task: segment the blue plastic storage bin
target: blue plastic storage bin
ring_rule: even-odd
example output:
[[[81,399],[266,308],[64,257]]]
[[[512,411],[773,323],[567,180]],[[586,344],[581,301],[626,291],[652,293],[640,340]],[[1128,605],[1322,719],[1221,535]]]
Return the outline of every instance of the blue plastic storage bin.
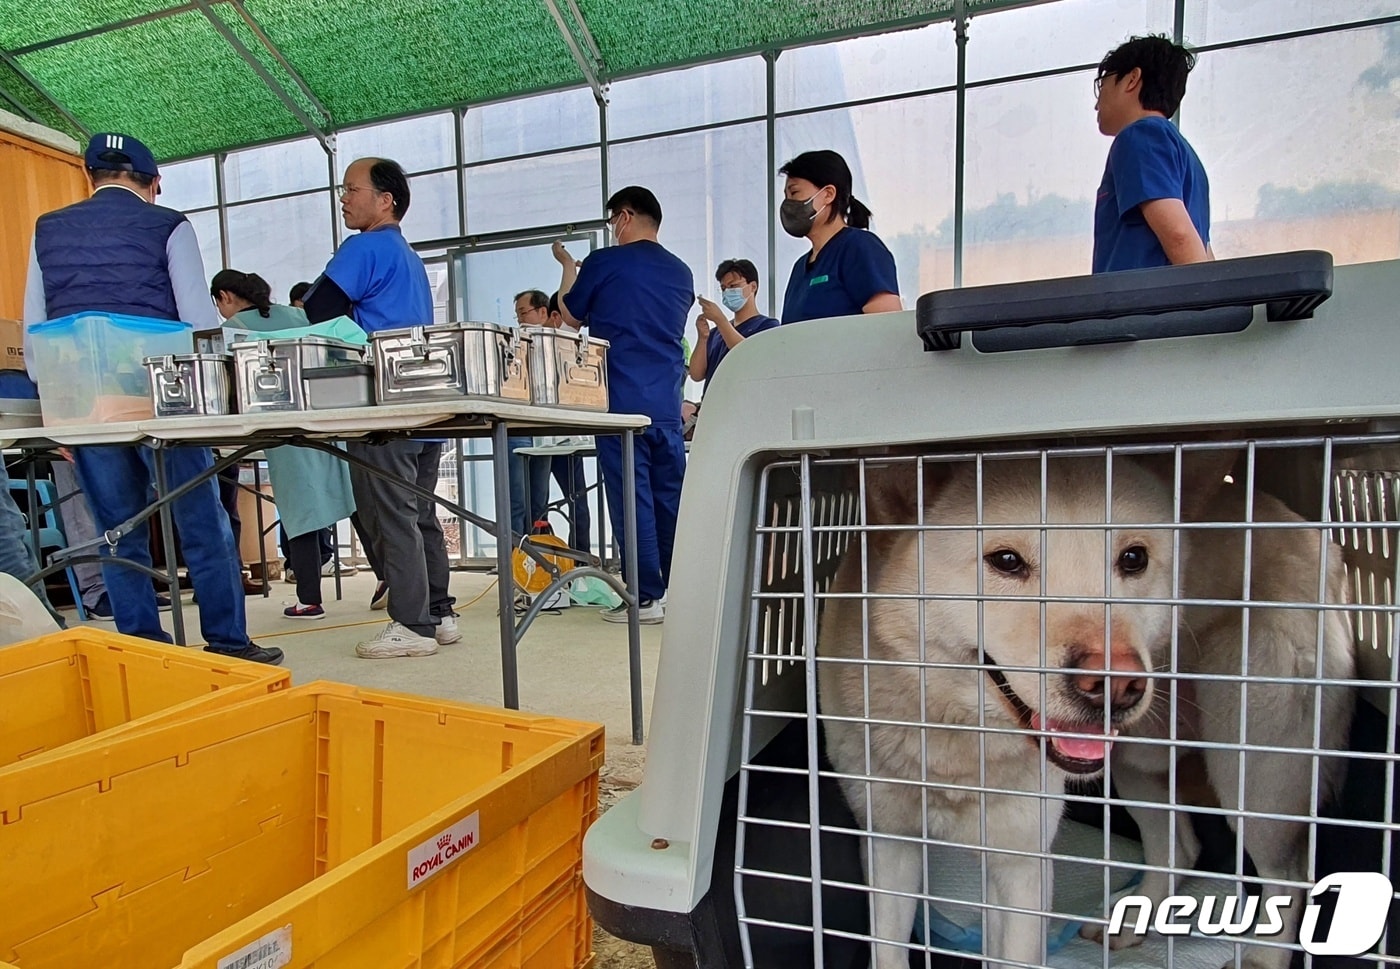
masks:
[[[29,368],[38,385],[44,425],[100,424],[152,418],[154,413],[149,377],[144,365],[144,357],[193,353],[193,327],[188,323],[117,314],[88,311],[29,326]]]

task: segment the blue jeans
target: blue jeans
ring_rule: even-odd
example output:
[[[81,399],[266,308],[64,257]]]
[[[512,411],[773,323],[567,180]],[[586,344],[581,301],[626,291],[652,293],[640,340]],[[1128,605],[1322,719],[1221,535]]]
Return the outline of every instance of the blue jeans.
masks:
[[[549,476],[549,465],[530,456],[516,454],[517,449],[533,447],[533,437],[512,437],[507,440],[510,454],[509,472],[511,507],[511,528],[519,535],[528,535],[538,512],[541,512],[548,498]],[[528,482],[529,500],[527,508],[527,480]]]
[[[638,587],[641,601],[660,600],[668,588],[681,492],[686,463],[683,434],[680,426],[660,427],[653,425],[634,436],[637,519]],[[598,436],[596,440],[599,465],[603,478],[611,522],[620,548],[625,549],[622,480],[622,442],[619,436]]]
[[[213,650],[240,651],[248,646],[241,568],[228,517],[220,501],[219,487],[214,476],[172,504],[172,514],[198,603],[202,636]],[[141,512],[151,503],[156,453],[147,447],[117,446],[86,446],[73,449],[75,467],[99,531],[111,530]],[[172,642],[161,626],[153,585],[149,576],[119,564],[104,564],[103,572],[118,632],[167,643]],[[189,447],[163,451],[168,487],[173,489],[213,467],[210,449]],[[149,523],[145,520],[117,543],[116,555],[151,566]]]

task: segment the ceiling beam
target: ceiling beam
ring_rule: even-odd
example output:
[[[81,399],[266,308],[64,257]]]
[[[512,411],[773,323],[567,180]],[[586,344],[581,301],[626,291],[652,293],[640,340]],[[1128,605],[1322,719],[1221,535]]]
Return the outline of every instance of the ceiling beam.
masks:
[[[77,131],[81,133],[84,139],[90,138],[91,132],[83,125],[42,85],[27,72],[9,52],[0,51],[0,60],[26,82],[59,114]]]
[[[45,123],[40,119],[28,108],[17,100],[1,87],[0,90],[0,97],[13,108],[16,113],[22,116],[27,120],[37,124],[43,125]]]
[[[606,67],[591,35],[579,14],[578,18],[579,34],[575,35],[559,6],[558,0],[542,0],[581,72],[592,90],[596,101],[601,105],[607,103]],[[578,13],[578,9],[573,0],[566,0],[572,12]],[[585,51],[580,45],[579,35],[590,50]]]
[[[8,53],[19,56],[76,41],[184,13],[198,9],[194,2],[186,2],[175,6],[88,29],[71,34],[12,49]]]
[[[303,95],[321,115],[326,128],[334,129],[334,122],[330,112],[288,60],[280,49],[267,35],[261,26],[247,10],[243,0],[223,0],[235,11],[258,40],[294,82]]]
[[[323,126],[311,118],[306,112],[281,86],[262,63],[223,20],[212,9],[214,0],[193,0],[196,5],[214,28],[264,82],[270,91],[282,101],[284,105],[319,143],[328,154],[333,153],[333,146]]]

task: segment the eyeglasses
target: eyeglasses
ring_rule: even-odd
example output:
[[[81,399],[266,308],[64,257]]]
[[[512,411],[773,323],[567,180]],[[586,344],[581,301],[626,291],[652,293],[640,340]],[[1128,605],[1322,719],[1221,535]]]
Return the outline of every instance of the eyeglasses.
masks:
[[[388,194],[381,192],[376,192],[371,186],[357,185],[349,186],[345,185],[341,185],[336,188],[338,197],[343,198],[358,191],[367,191],[376,194]]]
[[[1114,73],[1104,73],[1096,77],[1093,82],[1093,88],[1096,99],[1101,95],[1101,90],[1105,79],[1118,76]]]

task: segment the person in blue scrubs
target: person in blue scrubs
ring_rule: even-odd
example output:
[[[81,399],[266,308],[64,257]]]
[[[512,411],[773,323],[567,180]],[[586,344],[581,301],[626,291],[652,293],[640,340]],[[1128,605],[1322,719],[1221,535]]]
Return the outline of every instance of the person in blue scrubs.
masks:
[[[714,278],[722,287],[721,300],[723,307],[734,314],[732,322],[724,313],[720,306],[707,299],[699,298],[702,311],[695,321],[699,347],[705,351],[692,354],[688,370],[692,380],[703,381],[702,401],[720,364],[730,350],[759,333],[780,326],[779,321],[758,312],[756,301],[759,286],[757,269],[751,260],[743,259],[729,259],[720,263]]]
[[[346,238],[305,297],[305,314],[313,324],[344,315],[353,319],[366,333],[434,323],[432,292],[423,262],[404,237],[399,225],[410,204],[409,181],[401,166],[389,159],[361,158],[347,168],[340,194],[343,222],[356,233]],[[434,502],[416,497],[393,481],[356,468],[350,473],[355,505],[391,593],[386,604],[391,620],[375,638],[357,644],[356,655],[364,659],[430,655],[461,639],[448,590],[450,576],[444,538]],[[347,443],[347,451],[375,468],[432,492],[436,486],[444,442],[413,438],[372,445],[356,441]]]
[[[1108,54],[1099,66],[1095,81],[1097,122],[1100,132],[1113,138],[1095,206],[1092,272],[1099,273],[1201,262],[1214,258],[1210,250],[1209,186],[1206,172],[1196,153],[1169,118],[1176,113],[1185,93],[1187,77],[1195,62],[1195,55],[1164,37],[1135,37]]]
[[[610,412],[646,414],[652,423],[635,438],[635,472],[639,607],[641,622],[654,624],[664,621],[663,599],[668,585],[685,463],[681,405],[685,373],[684,338],[689,310],[696,297],[691,269],[657,241],[663,213],[655,194],[641,186],[629,186],[615,193],[606,204],[608,224],[616,244],[594,251],[578,266],[560,241],[554,244],[554,254],[563,269],[558,301],[564,322],[576,328],[586,323],[592,336],[610,343],[607,361]],[[619,436],[597,436],[597,454],[615,535],[623,542],[622,444]],[[626,606],[604,612],[604,620],[626,622]]]
[[[785,197],[779,212],[780,221],[787,234],[809,240],[812,249],[795,263],[789,279],[781,317],[782,324],[837,317],[902,310],[894,258],[880,239],[868,229],[872,212],[852,195],[852,174],[843,156],[831,150],[804,152],[786,163],[777,174],[786,176]]]

